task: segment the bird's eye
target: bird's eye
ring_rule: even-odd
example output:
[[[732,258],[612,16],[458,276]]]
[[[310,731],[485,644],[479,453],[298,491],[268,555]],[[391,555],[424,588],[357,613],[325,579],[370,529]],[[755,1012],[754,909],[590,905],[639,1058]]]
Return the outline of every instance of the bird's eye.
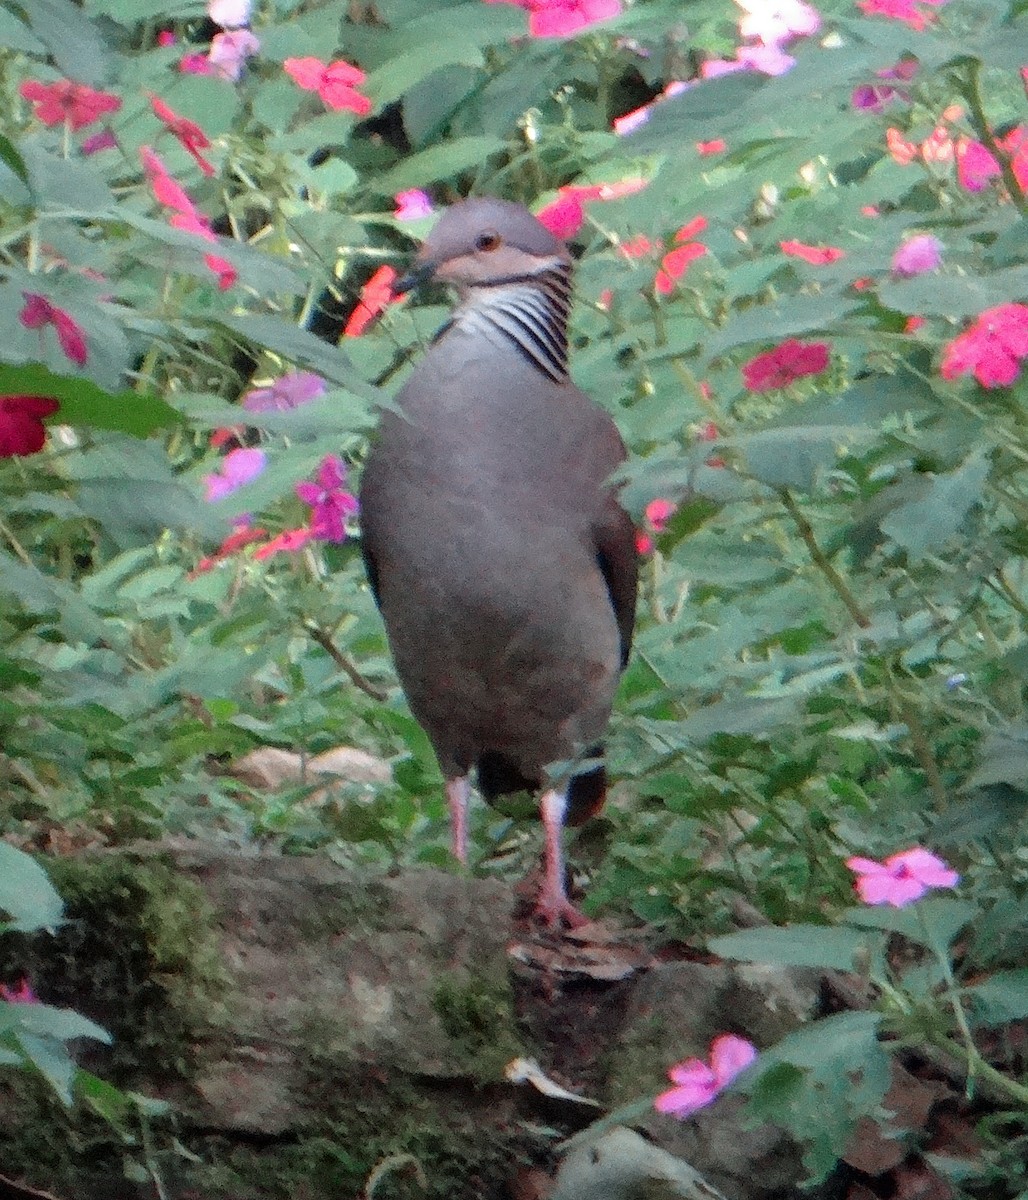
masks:
[[[499,234],[494,231],[488,231],[477,236],[475,244],[477,250],[486,252],[496,250],[501,244],[501,238]]]

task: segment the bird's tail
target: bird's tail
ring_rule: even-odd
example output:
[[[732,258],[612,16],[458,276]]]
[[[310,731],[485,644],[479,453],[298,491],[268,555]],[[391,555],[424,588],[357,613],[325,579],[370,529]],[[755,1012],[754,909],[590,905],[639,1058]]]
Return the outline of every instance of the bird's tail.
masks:
[[[592,748],[585,757],[595,762],[585,770],[572,776],[568,787],[566,824],[579,826],[596,814],[604,803],[607,784],[606,772],[602,762],[603,746],[599,745]],[[486,751],[477,762],[478,786],[483,798],[492,805],[501,797],[523,792],[536,795],[543,785],[543,779],[526,776],[517,766],[501,754]]]

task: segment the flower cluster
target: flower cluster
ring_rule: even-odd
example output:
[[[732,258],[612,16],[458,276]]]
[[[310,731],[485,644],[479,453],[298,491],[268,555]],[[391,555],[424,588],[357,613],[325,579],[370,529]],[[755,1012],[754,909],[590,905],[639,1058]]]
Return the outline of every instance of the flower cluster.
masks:
[[[784,48],[797,38],[811,36],[821,28],[820,13],[802,0],[735,0],[743,12],[739,25],[740,36],[746,41],[737,49],[734,59],[712,59],[703,64],[702,77],[710,78],[741,70],[753,70],[772,76],[784,74],[795,64],[795,59]]]
[[[247,28],[250,20],[251,0],[208,0],[207,11],[210,20],[223,28],[214,37],[207,52],[194,52],[187,54],[180,60],[179,68],[183,73],[213,75],[232,82],[238,82],[247,59],[257,53],[260,48],[259,39]],[[174,44],[174,34],[163,34],[159,40],[166,45]]]
[[[947,345],[941,365],[941,375],[948,380],[962,375],[972,374],[983,387],[1011,386],[1019,374],[1021,361],[1028,357],[1028,304],[1007,303],[983,311],[970,327]]]
[[[829,361],[829,347],[824,342],[804,343],[794,339],[788,339],[770,351],[758,355],[742,366],[742,371],[745,385],[750,391],[761,392],[782,388],[805,376],[819,374],[827,368]]]

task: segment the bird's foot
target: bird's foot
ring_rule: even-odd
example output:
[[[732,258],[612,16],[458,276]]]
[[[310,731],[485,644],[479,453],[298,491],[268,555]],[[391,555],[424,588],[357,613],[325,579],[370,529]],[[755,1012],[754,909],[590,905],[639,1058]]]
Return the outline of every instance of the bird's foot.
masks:
[[[556,929],[562,925],[570,929],[577,929],[589,923],[589,919],[561,892],[554,893],[544,887],[540,892],[534,910],[534,916],[551,929]]]

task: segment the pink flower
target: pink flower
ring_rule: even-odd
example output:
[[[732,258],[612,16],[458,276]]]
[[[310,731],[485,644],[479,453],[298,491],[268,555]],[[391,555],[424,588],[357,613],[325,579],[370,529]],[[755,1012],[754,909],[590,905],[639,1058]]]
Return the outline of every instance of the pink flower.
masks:
[[[799,258],[812,265],[827,265],[835,262],[845,256],[845,251],[835,247],[819,247],[803,243],[796,240],[788,240],[780,242],[780,248],[782,252],[790,256]]]
[[[257,549],[254,553],[254,558],[259,561],[263,561],[281,552],[294,553],[303,548],[312,538],[312,531],[305,527],[284,531]]]
[[[984,310],[970,327],[947,345],[940,368],[943,378],[951,379],[971,372],[981,385],[988,388],[1012,385],[1019,373],[1021,360],[1028,357],[1028,304],[1008,303]]]
[[[215,167],[202,155],[201,150],[210,147],[211,143],[204,131],[194,122],[178,114],[160,98],[152,93],[148,93],[153,111],[168,131],[172,133],[191,157],[197,162],[204,175],[211,176],[215,175]]]
[[[553,201],[542,208],[536,215],[538,220],[556,237],[565,241],[577,234],[584,220],[584,207],[581,199],[576,195],[562,193]]]
[[[8,1003],[21,1004],[39,1004],[40,1000],[26,979],[22,978],[15,988],[0,983],[0,998]]]
[[[916,6],[915,0],[857,0],[857,7],[867,16],[878,15],[907,24],[910,28],[922,32],[933,18],[932,14],[924,12]],[[924,0],[930,3],[939,2],[939,0]]]
[[[243,398],[241,403],[243,408],[252,412],[263,412],[286,411],[296,408],[313,400],[326,392],[327,384],[321,376],[307,371],[296,371],[285,374],[268,387],[252,389]]]
[[[209,18],[217,25],[228,28],[236,28],[247,25],[250,20],[250,12],[252,5],[252,0],[208,0],[207,11]]]
[[[671,1080],[677,1085],[657,1097],[653,1103],[656,1111],[684,1119],[709,1104],[757,1059],[757,1050],[749,1040],[728,1033],[714,1039],[710,1048],[710,1064],[696,1058],[689,1059],[671,1068],[668,1073]]]
[[[356,515],[358,506],[355,496],[341,488],[346,476],[344,463],[334,455],[328,455],[323,460],[319,468],[316,482],[303,481],[295,485],[296,495],[312,509],[310,524],[310,535],[317,539],[337,543],[343,542],[346,537],[346,520]]]
[[[259,39],[247,29],[237,29],[218,33],[212,40],[210,49],[205,61],[209,68],[203,73],[216,73],[222,78],[232,82],[239,80],[245,60],[257,53],[260,48]]]
[[[193,52],[183,56],[179,63],[179,71],[183,73],[202,75],[211,75],[215,73],[214,68],[207,55],[200,52]]]
[[[529,34],[539,38],[572,36],[598,23],[616,16],[621,12],[621,0],[530,0]]]
[[[788,339],[772,350],[759,355],[743,365],[742,369],[745,385],[749,390],[761,392],[781,388],[804,376],[819,374],[827,368],[829,360],[829,349],[826,343],[803,343],[795,339]]]
[[[177,41],[176,34],[171,30],[163,30],[157,33],[156,42],[157,47],[166,48],[176,45]]]
[[[425,191],[416,188],[398,192],[394,198],[396,207],[393,218],[400,221],[411,221],[431,216],[434,210],[431,199]]]
[[[710,156],[722,153],[726,150],[726,143],[724,139],[718,138],[697,142],[696,145],[697,152],[702,156]]]
[[[644,511],[644,530],[636,532],[636,548],[640,554],[653,552],[655,545],[655,536],[663,532],[667,523],[679,507],[675,502],[667,499],[658,498],[649,502]]]
[[[224,458],[219,472],[205,476],[206,500],[210,502],[221,500],[255,478],[265,469],[267,461],[265,453],[261,449],[244,447],[231,450]]]
[[[918,234],[905,241],[894,253],[891,260],[891,269],[894,275],[907,278],[938,269],[941,264],[942,243],[931,234]]]
[[[956,144],[957,178],[961,187],[970,192],[978,192],[983,190],[990,179],[1001,175],[1001,168],[992,154],[984,145],[977,141],[961,137]]]
[[[377,269],[362,288],[357,305],[351,313],[344,328],[343,337],[359,337],[378,319],[388,306],[403,299],[394,294],[392,286],[397,278],[396,269],[389,265],[383,265]]]
[[[83,140],[81,147],[82,154],[88,156],[107,149],[115,148],[118,143],[115,135],[109,127]]]
[[[769,45],[756,44],[740,46],[737,50],[735,59],[730,60],[720,59],[707,60],[702,64],[701,75],[703,79],[716,78],[728,74],[744,70],[754,70],[772,77],[783,75],[795,65],[795,58],[787,54],[777,45]]]
[[[0,395],[0,458],[32,454],[41,450],[45,442],[46,431],[42,418],[53,415],[59,409],[59,403],[55,398],[27,395]]]
[[[326,65],[316,58],[315,57],[288,58],[283,63],[283,68],[303,90],[316,92],[326,106],[334,111],[349,110],[360,116],[366,116],[372,109],[372,101],[355,90],[366,78],[365,72],[341,59]]]
[[[821,21],[817,10],[800,0],[736,0],[745,14],[740,20],[740,33],[742,37],[756,39],[767,46],[782,45],[798,36],[810,36],[820,29]]]
[[[18,319],[25,328],[42,330],[46,325],[53,325],[62,351],[66,357],[80,367],[85,365],[89,356],[83,331],[68,313],[54,305],[41,294],[22,292],[25,303]]]
[[[116,95],[93,89],[85,85],[68,80],[61,80],[50,84],[29,80],[23,82],[18,89],[21,96],[33,104],[36,117],[46,126],[55,126],[67,123],[76,131],[120,109],[122,102]]]
[[[862,901],[870,905],[887,904],[897,908],[904,907],[934,888],[953,888],[959,883],[960,876],[937,856],[918,846],[886,858],[883,862],[853,856],[845,863],[857,876],[855,887]]]

